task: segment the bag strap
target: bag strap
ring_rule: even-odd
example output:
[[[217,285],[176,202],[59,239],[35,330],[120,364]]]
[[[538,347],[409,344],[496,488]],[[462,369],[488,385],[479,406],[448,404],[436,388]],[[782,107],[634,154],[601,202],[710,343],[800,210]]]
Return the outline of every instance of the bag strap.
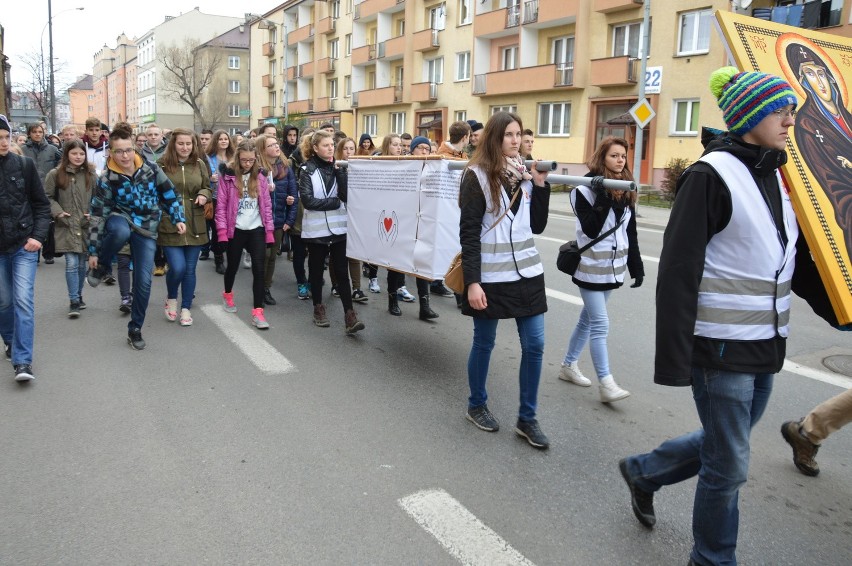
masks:
[[[490,228],[484,233],[481,235],[483,236],[489,232],[497,226],[503,219],[514,204],[518,196],[523,189],[519,186],[511,200],[509,205],[506,209]]]
[[[581,248],[577,251],[581,254],[585,251],[590,248],[594,245],[607,237],[616,231],[621,225],[624,221],[626,215],[622,215],[622,217],[616,224],[613,228],[595,238],[587,244]],[[572,203],[569,197],[569,202],[571,205],[575,215],[575,219],[577,217],[573,202]]]

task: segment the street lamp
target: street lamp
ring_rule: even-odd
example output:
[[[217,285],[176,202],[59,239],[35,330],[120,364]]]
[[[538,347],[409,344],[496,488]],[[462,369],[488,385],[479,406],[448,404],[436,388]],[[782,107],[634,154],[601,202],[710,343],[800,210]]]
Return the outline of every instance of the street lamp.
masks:
[[[283,78],[284,83],[283,102],[283,111],[285,123],[288,121],[288,104],[289,88],[287,79],[288,59],[288,31],[286,22],[281,22],[281,26],[283,34],[283,65],[284,69]],[[275,29],[278,25],[274,21],[267,19],[263,19],[258,24],[259,29]]]
[[[56,133],[56,119],[55,96],[54,73],[53,48],[52,25],[52,1],[48,0],[48,21],[46,25],[49,31],[49,85],[50,107],[50,128],[52,133]],[[71,8],[61,11],[57,15],[73,10],[81,11],[85,9],[84,7],[79,7],[75,8]],[[42,30],[40,46],[43,46],[43,40],[44,28]],[[43,47],[41,47],[42,59],[43,62]]]

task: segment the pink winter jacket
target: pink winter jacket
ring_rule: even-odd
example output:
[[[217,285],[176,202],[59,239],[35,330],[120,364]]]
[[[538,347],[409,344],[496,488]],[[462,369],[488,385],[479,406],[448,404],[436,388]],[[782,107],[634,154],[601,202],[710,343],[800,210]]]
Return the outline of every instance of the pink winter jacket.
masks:
[[[217,231],[218,241],[225,242],[232,239],[234,235],[240,197],[236,184],[233,170],[221,166],[215,213],[215,219]],[[258,202],[260,214],[265,233],[266,243],[274,243],[274,228],[271,198],[265,174],[258,174]]]

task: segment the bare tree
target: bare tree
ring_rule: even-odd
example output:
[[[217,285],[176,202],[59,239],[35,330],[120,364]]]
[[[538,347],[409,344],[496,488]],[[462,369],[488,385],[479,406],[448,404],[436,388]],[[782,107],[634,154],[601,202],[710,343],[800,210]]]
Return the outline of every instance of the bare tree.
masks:
[[[196,123],[202,128],[213,128],[221,118],[210,106],[215,93],[210,90],[218,90],[218,84],[216,80],[217,72],[223,61],[223,55],[217,50],[204,50],[203,57],[199,50],[199,41],[194,39],[185,39],[182,44],[173,44],[159,47],[157,57],[163,68],[158,86],[172,99],[183,102],[192,109]]]
[[[49,117],[51,109],[49,63],[47,57],[39,50],[33,48],[30,52],[20,57],[19,60],[22,66],[24,79],[14,82],[13,88],[16,92],[23,93],[35,102],[37,108],[42,115]],[[65,64],[61,61],[54,64],[54,79],[55,89],[57,93],[67,89],[70,83],[60,76],[65,70]]]

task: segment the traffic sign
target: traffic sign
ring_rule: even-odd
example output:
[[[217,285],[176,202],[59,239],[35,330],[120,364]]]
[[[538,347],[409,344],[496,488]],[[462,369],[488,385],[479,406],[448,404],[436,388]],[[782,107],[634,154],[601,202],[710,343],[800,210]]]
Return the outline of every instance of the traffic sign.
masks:
[[[630,108],[629,113],[640,128],[644,128],[655,116],[656,114],[647,99],[643,98],[642,100],[637,102],[634,106]]]

